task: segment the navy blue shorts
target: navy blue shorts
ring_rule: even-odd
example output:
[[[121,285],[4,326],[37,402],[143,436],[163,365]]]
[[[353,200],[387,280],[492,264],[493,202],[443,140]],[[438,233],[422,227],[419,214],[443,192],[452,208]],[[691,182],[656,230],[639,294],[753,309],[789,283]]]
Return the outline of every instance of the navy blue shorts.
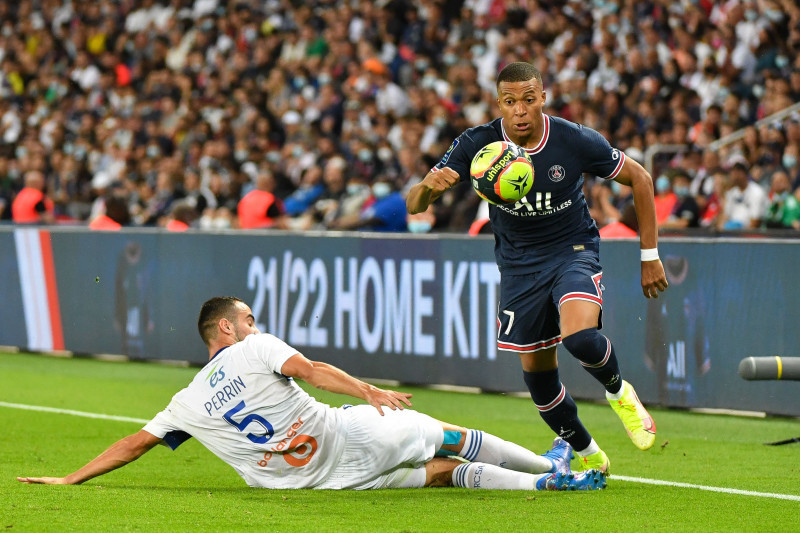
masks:
[[[577,253],[556,267],[542,272],[520,275],[501,274],[500,295],[497,319],[498,325],[497,350],[518,353],[529,353],[556,346],[561,340],[559,317],[560,306],[568,300],[577,299],[593,302],[600,306],[602,315],[602,270],[597,252],[586,251]]]

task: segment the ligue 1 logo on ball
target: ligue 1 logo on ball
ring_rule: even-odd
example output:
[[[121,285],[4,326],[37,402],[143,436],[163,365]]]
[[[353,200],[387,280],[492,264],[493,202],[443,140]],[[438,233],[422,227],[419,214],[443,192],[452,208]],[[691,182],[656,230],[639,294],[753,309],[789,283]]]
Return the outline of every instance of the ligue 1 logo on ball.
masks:
[[[548,171],[548,175],[552,182],[560,182],[564,178],[566,174],[564,168],[560,165],[557,164],[550,167]]]

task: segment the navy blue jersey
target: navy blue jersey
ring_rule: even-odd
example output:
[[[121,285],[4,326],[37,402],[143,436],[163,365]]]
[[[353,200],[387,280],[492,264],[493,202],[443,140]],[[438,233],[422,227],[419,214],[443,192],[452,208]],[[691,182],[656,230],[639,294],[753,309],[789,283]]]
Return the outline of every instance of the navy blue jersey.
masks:
[[[590,215],[582,190],[584,172],[607,179],[616,178],[624,163],[625,153],[611,147],[607,140],[593,129],[555,117],[544,115],[544,133],[539,145],[532,149],[525,149],[532,159],[534,170],[534,181],[531,191],[517,203],[503,206],[489,205],[490,218],[495,236],[495,255],[499,270],[512,274],[519,274],[540,271],[560,262],[577,250],[599,250],[599,235],[597,227]],[[479,150],[489,143],[503,140],[511,142],[504,130],[502,118],[468,129],[455,140],[434,170],[447,166],[458,173],[462,181],[470,181],[469,169],[472,159]]]

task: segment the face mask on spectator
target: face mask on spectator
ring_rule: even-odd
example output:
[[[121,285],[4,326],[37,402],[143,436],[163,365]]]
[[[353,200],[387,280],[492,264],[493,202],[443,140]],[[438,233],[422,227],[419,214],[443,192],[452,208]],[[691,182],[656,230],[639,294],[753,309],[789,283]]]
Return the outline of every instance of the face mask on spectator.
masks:
[[[766,9],[764,13],[769,20],[773,22],[781,22],[784,16],[781,10],[775,9]]]
[[[368,162],[372,160],[373,155],[371,150],[367,148],[363,148],[358,151],[358,157],[361,161],[366,162]]]
[[[424,75],[421,81],[421,86],[426,89],[430,89],[434,87],[436,83],[437,80],[435,76],[429,75]]]
[[[663,175],[658,177],[655,184],[656,190],[659,193],[663,193],[668,191],[670,187],[670,182],[668,177]]]
[[[224,217],[217,217],[213,219],[212,227],[218,229],[226,229],[231,228],[231,224],[230,220]]]
[[[438,116],[433,119],[433,124],[436,128],[440,129],[444,127],[447,123],[447,119],[444,117]]]
[[[387,147],[380,147],[377,152],[378,157],[381,161],[386,162],[391,161],[393,153],[391,149]]]
[[[330,75],[326,73],[323,73],[318,76],[317,80],[320,85],[326,85],[330,84],[332,80]]]
[[[248,157],[249,154],[247,150],[237,150],[234,152],[234,156],[236,160],[236,161],[240,162],[245,161]]]
[[[787,169],[793,169],[797,164],[797,157],[793,155],[789,154],[784,154],[782,157],[782,166]]]
[[[451,53],[446,53],[443,57],[443,61],[447,66],[451,66],[457,63],[458,59],[458,58],[455,54]]]
[[[372,192],[375,197],[379,199],[383,198],[389,195],[392,191],[391,187],[388,183],[379,182],[372,185]]]
[[[684,197],[688,196],[689,194],[689,187],[685,186],[674,186],[673,190],[677,196]]]
[[[754,21],[758,18],[758,14],[755,10],[749,9],[745,11],[745,18],[749,21]]]
[[[610,186],[612,193],[616,196],[620,195],[621,190],[621,186],[617,181],[613,180],[610,181]]]
[[[775,63],[777,67],[781,69],[785,67],[789,64],[789,60],[786,56],[782,55],[777,55],[775,58]]]
[[[430,231],[432,227],[431,222],[424,220],[412,220],[407,223],[408,232],[413,233],[426,233]]]
[[[368,189],[368,186],[363,184],[349,184],[346,186],[347,194],[353,196],[363,192],[366,189]]]
[[[151,145],[146,148],[146,156],[149,158],[155,158],[159,156],[160,155],[160,151],[158,147],[154,145]]]

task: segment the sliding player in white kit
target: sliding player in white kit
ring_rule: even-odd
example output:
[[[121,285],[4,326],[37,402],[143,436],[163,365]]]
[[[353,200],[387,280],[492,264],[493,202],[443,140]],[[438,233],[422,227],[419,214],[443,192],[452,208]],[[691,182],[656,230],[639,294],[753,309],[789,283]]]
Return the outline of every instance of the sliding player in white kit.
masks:
[[[275,336],[258,333],[251,310],[243,301],[232,297],[215,297],[204,304],[197,324],[211,359],[186,388],[176,394],[167,407],[140,431],[121,440],[79,470],[63,478],[35,477],[16,478],[23,483],[78,484],[127,464],[161,443],[173,449],[192,436],[233,468],[250,486],[269,488],[362,489],[455,486],[471,488],[535,490],[596,490],[606,487],[605,473],[594,470],[571,474],[569,464],[573,451],[567,442],[557,437],[553,449],[540,456],[522,447],[486,433],[439,422],[419,412],[404,409],[411,394],[377,388],[359,380],[333,366],[309,360]],[[300,378],[317,388],[366,400],[370,404],[334,408],[315,400],[299,387],[292,378]]]

